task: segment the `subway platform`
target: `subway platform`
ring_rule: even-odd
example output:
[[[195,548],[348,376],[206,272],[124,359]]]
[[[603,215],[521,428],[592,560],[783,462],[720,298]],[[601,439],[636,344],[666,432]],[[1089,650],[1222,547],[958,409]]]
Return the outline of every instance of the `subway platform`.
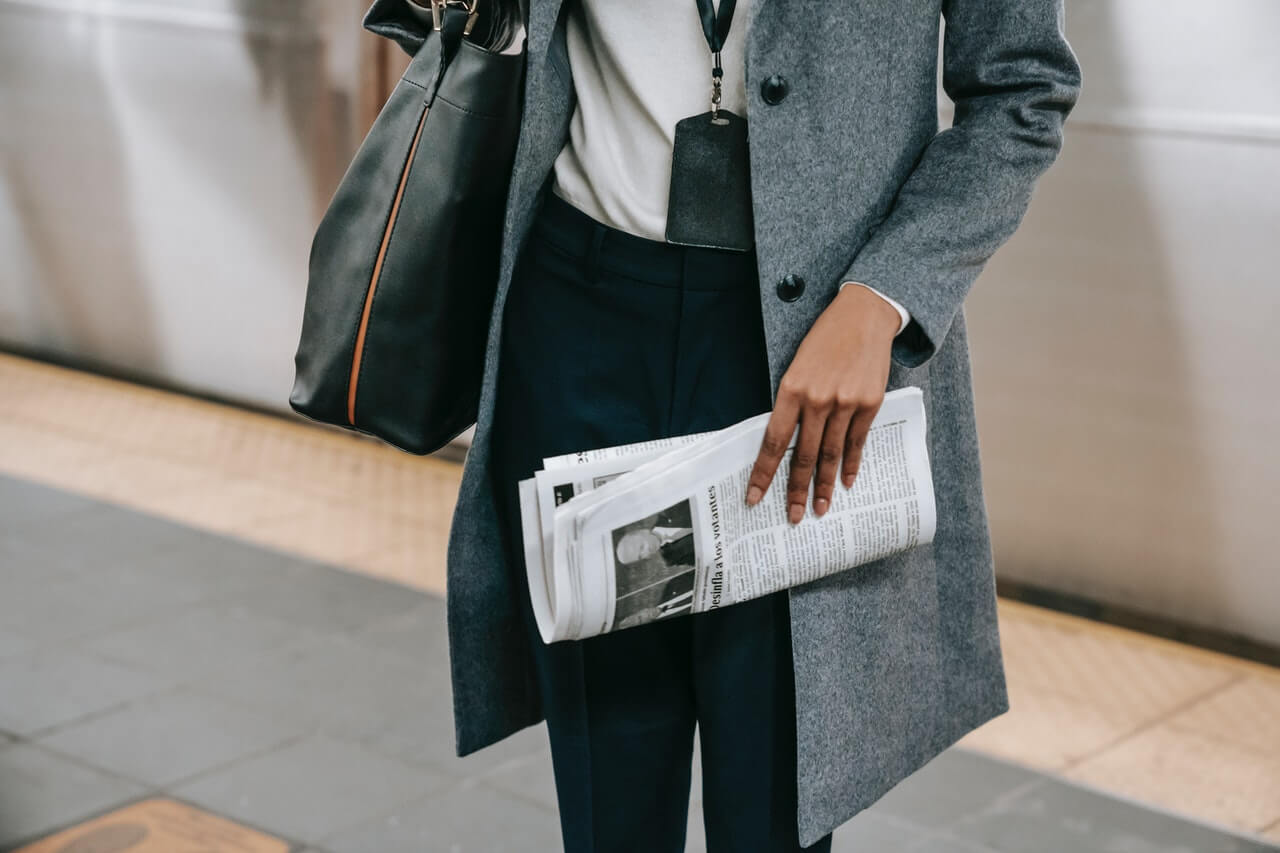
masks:
[[[336,431],[0,354],[0,851],[80,853],[392,853],[559,850],[558,825],[545,731],[535,726],[468,758],[454,757],[443,601],[443,548],[460,466],[446,459],[415,457]],[[1249,853],[1280,849],[1280,672],[1269,667],[1002,599],[1001,624],[1013,708],[917,773],[835,834],[835,850],[851,853]],[[694,774],[688,850],[702,850],[698,776]]]

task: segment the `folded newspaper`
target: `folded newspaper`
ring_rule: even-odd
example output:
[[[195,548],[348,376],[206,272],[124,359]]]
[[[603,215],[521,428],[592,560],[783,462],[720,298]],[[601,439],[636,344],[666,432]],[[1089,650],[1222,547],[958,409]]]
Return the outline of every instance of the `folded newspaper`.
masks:
[[[850,569],[932,541],[937,525],[921,389],[911,386],[888,392],[869,430],[857,476],[848,490],[838,480],[831,504],[821,519],[811,512],[812,484],[806,516],[795,526],[787,521],[786,478],[798,429],[765,497],[752,508],[745,504],[746,486],[771,413],[764,413],[721,430],[544,458],[542,470],[519,484],[524,547],[532,604],[544,642],[583,638],[688,613],[719,608]]]

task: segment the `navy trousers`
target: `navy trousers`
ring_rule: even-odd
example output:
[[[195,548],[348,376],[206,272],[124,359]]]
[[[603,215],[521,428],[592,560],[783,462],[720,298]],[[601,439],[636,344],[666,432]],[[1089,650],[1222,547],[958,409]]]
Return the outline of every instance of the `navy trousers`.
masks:
[[[786,592],[700,614],[680,616],[583,640],[543,644],[534,624],[521,553],[516,482],[538,469],[544,456],[720,428],[772,407],[754,255],[679,246],[631,235],[598,222],[547,189],[519,261],[506,304],[493,435],[493,468],[508,552],[534,653],[537,686],[547,723],[564,844],[567,853],[676,853],[685,847],[695,726],[701,748],[704,822],[709,853],[777,853],[800,850],[796,824],[795,701]],[[829,851],[829,836],[807,850]]]

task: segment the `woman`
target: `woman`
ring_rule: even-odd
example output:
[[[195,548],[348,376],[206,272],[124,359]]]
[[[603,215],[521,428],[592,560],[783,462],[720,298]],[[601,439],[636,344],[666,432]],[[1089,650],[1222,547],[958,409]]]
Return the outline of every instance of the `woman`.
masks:
[[[1007,708],[996,626],[994,587],[975,432],[962,300],[986,261],[1017,227],[1035,181],[1060,150],[1062,124],[1079,94],[1079,67],[1062,33],[1062,0],[844,0],[838,3],[776,0],[730,3],[532,0],[528,21],[525,113],[508,202],[507,227],[476,435],[466,463],[449,545],[448,607],[458,754],[464,755],[546,718],[565,845],[568,851],[679,851],[684,847],[693,734],[700,736],[707,849],[731,852],[829,850],[831,831],[960,737]],[[939,518],[934,543],[812,584],[708,613],[670,618],[579,642],[542,644],[532,618],[519,543],[515,485],[550,455],[722,427],[759,412],[774,411],[751,483],[788,491],[793,521],[825,511],[833,489],[855,477],[861,441],[886,389],[905,385],[924,389]],[[733,139],[677,150],[675,124],[711,110],[713,48],[721,66],[719,108],[745,122],[748,157],[721,157]],[[421,40],[397,13],[405,0],[376,0],[365,25],[413,49]],[[938,133],[935,90],[939,22],[946,17],[943,84],[957,107],[952,128]],[[781,467],[782,448],[798,424],[801,440],[790,464]]]

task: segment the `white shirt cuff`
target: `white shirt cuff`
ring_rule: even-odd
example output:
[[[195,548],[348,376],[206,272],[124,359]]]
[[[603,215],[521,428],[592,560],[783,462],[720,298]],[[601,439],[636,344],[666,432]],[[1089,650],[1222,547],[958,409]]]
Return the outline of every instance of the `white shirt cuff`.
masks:
[[[863,283],[854,281],[848,281],[841,283],[839,290],[850,284],[855,284],[864,287],[886,301],[896,310],[900,317],[900,326],[895,334],[901,333],[910,322],[910,315],[906,308],[896,301],[877,290]]]

